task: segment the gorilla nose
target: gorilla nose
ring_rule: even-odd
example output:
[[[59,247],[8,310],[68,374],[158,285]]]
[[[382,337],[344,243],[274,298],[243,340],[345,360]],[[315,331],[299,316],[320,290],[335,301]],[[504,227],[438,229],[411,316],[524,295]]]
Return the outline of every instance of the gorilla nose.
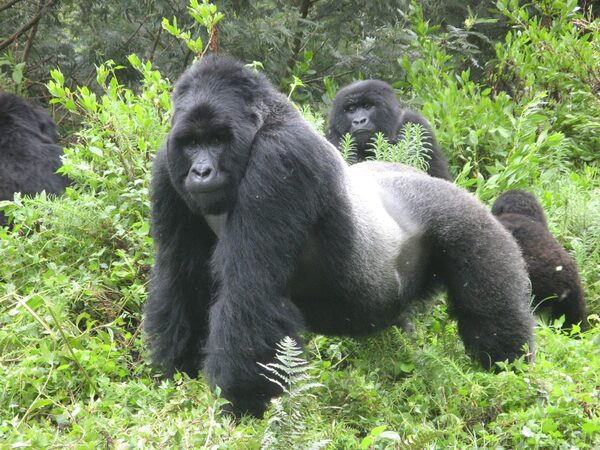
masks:
[[[211,174],[213,173],[213,169],[210,165],[206,164],[197,164],[191,167],[191,174],[196,180],[201,182],[206,180],[210,178]]]
[[[187,188],[190,192],[197,193],[207,193],[222,188],[225,181],[224,176],[217,171],[213,165],[203,162],[205,163],[197,163],[192,166],[189,171],[185,183]]]
[[[366,117],[361,117],[359,118],[353,119],[352,124],[354,127],[358,127],[358,126],[362,127],[365,126],[368,122],[368,118]]]

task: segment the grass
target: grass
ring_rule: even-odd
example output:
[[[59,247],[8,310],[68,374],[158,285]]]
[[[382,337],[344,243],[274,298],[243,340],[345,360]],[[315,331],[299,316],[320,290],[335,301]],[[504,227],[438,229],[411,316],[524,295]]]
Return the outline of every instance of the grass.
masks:
[[[577,74],[587,76],[600,58],[596,42],[572,27],[571,14],[557,14],[552,28],[539,29],[535,17],[519,13],[515,2],[499,2],[519,30],[497,48],[499,63],[515,71],[492,74],[489,86],[473,83],[466,72],[456,73],[423,22],[416,23],[416,44],[424,58],[416,62],[402,61],[413,97],[438,132],[438,139],[458,171],[457,182],[488,204],[505,189],[524,187],[536,194],[548,215],[550,230],[574,257],[580,270],[590,314],[591,329],[574,337],[561,330],[560,323],[547,324],[540,318],[535,331],[537,361],[529,366],[520,360],[496,374],[484,371],[466,356],[454,322],[447,314],[444,295],[414,313],[414,331],[406,334],[395,328],[368,338],[354,340],[305,334],[307,369],[312,385],[294,400],[294,420],[289,426],[278,427],[276,407],[264,420],[245,418],[237,423],[219,413],[223,400],[209,390],[203,378],[164,380],[148,363],[141,330],[141,308],[146,299],[153,251],[149,230],[148,189],[152,156],[168,130],[170,84],[148,64],[132,56],[129,63],[142,74],[141,92],[133,92],[118,83],[118,65],[110,62],[98,68],[99,96],[86,87],[73,93],[64,86],[60,71],[53,71],[49,88],[57,103],[81,119],[81,128],[70,138],[63,170],[74,180],[74,187],[58,200],[41,197],[4,202],[6,211],[15,218],[13,232],[0,228],[0,448],[191,448],[256,449],[283,442],[305,449],[325,444],[330,449],[437,448],[473,448],[600,449],[600,170],[597,159],[597,112],[597,99]],[[544,39],[561,44],[552,46],[566,63],[559,74],[546,69],[538,75],[545,54],[534,51]],[[521,80],[524,96],[497,91],[503,76]],[[323,120],[304,104],[301,110],[321,130]],[[567,0],[546,7],[570,8],[573,1]],[[582,49],[576,63],[570,62],[576,46]],[[573,67],[573,75],[566,84],[565,68]],[[570,99],[578,104],[570,113]]]

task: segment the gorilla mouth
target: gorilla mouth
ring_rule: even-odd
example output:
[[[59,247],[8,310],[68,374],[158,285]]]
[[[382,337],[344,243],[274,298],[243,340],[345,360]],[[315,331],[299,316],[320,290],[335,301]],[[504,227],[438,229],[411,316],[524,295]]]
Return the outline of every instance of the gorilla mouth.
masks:
[[[370,134],[374,131],[370,128],[357,128],[352,130],[352,134],[355,135],[366,134]]]
[[[197,177],[187,176],[184,182],[185,188],[193,195],[211,194],[224,189],[227,184],[227,179],[222,175],[218,175],[216,176],[212,176],[208,180]]]
[[[187,182],[186,187],[189,192],[195,195],[209,194],[214,193],[222,189],[223,187],[222,183],[216,184],[195,185]]]
[[[370,139],[371,135],[373,134],[373,130],[368,128],[359,128],[361,129],[356,129],[351,131],[352,136],[362,141],[364,141]]]

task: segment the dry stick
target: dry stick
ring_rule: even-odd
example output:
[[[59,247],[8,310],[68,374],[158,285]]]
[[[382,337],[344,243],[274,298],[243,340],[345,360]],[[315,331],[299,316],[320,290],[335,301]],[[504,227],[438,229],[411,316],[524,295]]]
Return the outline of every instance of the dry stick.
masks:
[[[155,53],[157,49],[160,39],[163,27],[161,26],[158,31],[157,35],[153,43],[153,46],[151,52],[149,56],[149,61],[154,62]]]
[[[8,38],[0,44],[0,51],[4,50],[7,47],[17,40],[20,36],[26,32],[38,23],[46,14],[49,9],[55,4],[57,0],[52,0],[48,5],[44,6],[32,20],[28,23],[15,32],[12,36]]]
[[[219,34],[219,30],[217,25],[215,25],[212,30],[208,45],[209,51],[212,53],[218,53],[220,49]]]
[[[208,42],[205,48],[201,54],[198,59],[202,59],[208,51],[211,51],[211,53],[218,53],[219,48],[218,33],[218,29],[216,25],[215,24],[211,30],[211,33]]]

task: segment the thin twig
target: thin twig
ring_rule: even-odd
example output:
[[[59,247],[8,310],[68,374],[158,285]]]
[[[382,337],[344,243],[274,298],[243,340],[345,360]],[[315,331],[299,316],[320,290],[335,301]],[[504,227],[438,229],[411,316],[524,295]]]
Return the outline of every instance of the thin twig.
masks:
[[[149,56],[149,60],[154,63],[154,58],[160,39],[162,31],[162,25],[159,29],[155,39],[153,43],[153,47],[152,48]]]

